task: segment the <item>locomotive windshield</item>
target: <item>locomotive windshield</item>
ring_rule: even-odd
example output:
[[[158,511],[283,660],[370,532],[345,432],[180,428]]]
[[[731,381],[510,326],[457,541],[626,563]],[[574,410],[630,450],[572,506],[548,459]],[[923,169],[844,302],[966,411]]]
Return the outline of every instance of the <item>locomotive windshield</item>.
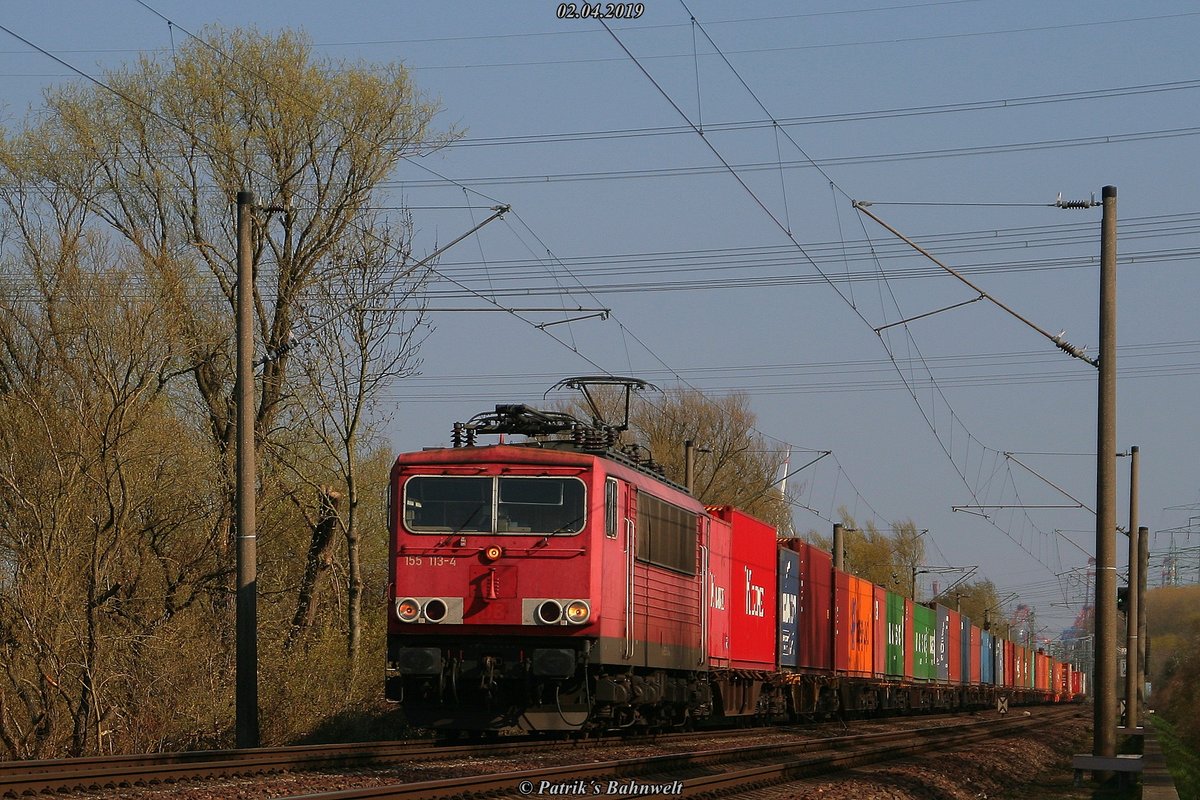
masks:
[[[571,535],[582,530],[585,519],[585,488],[583,482],[575,478],[541,477],[494,477],[416,476],[405,483],[405,527],[416,533],[491,533],[496,534]]]

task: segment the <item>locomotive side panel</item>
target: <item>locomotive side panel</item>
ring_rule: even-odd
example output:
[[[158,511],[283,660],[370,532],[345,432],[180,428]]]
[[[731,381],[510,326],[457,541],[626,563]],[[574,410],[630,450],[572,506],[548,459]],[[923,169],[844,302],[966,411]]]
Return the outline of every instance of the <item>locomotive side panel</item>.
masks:
[[[636,486],[618,476],[608,475],[604,481],[604,531],[594,539],[600,544],[592,552],[594,584],[599,590],[596,599],[599,629],[598,645],[591,655],[593,661],[604,664],[632,664],[634,656],[633,577],[636,536]]]
[[[637,564],[635,568],[635,636],[636,652],[632,663],[637,666],[683,670],[694,669],[700,660],[700,623],[699,614],[700,594],[695,576],[684,576],[653,566]]]
[[[653,486],[647,481],[638,489],[634,575],[634,614],[635,646],[634,665],[650,668],[690,670],[703,663],[701,624],[703,572],[701,551],[702,517],[689,497]]]

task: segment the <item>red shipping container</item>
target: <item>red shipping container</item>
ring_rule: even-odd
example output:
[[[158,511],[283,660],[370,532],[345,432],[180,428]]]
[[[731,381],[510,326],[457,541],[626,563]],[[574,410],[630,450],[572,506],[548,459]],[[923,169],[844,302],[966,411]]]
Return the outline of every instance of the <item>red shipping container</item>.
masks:
[[[872,611],[874,603],[874,586],[869,581],[834,570],[834,670],[852,675],[871,676],[874,667],[873,646],[874,621]]]
[[[798,615],[798,668],[821,671],[833,671],[832,630],[833,567],[831,554],[805,543],[800,552],[801,561],[800,570],[801,580]]]
[[[887,591],[881,587],[873,585],[873,654],[873,671],[875,675],[880,676],[885,674],[886,670],[887,637]]]
[[[1004,685],[1011,688],[1018,685],[1016,669],[1016,660],[1015,645],[1009,641],[1005,641],[1003,646],[1004,654],[1004,670],[1005,680]]]
[[[982,680],[981,647],[981,630],[978,626],[970,625],[970,653],[969,658],[970,670],[968,678],[969,682],[973,684],[980,684]]]
[[[730,590],[729,584],[730,566],[730,551],[732,544],[732,528],[727,522],[714,518],[709,525],[709,534],[706,541],[707,551],[707,609],[708,619],[707,650],[710,667],[726,667],[730,665],[731,650],[729,616]]]
[[[732,507],[724,506],[709,509],[714,516],[731,523],[732,531],[726,601],[729,619],[730,666],[743,669],[774,669],[775,661],[777,603],[775,599],[777,581],[776,530],[768,524]]]

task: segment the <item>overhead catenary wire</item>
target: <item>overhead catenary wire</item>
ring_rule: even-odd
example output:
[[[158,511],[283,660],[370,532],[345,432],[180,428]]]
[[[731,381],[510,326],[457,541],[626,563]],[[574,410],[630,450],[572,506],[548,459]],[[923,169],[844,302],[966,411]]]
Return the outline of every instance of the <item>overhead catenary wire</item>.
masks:
[[[1124,144],[1143,141],[1185,138],[1200,136],[1200,125],[1179,128],[1147,130],[977,146],[889,152],[846,156],[829,156],[811,160],[732,162],[718,166],[693,166],[614,170],[598,170],[486,175],[474,176],[460,180],[476,185],[482,184],[492,186],[509,185],[689,177],[716,175],[728,171],[744,174],[785,169],[827,171],[829,167],[904,162],[1008,154],[1012,153]],[[436,181],[404,180],[392,184],[406,188],[431,188],[440,184]]]
[[[583,354],[574,342],[567,342],[547,330],[548,325],[546,323],[538,324],[524,318],[519,314],[510,309],[505,308],[495,300],[495,298],[486,294],[470,289],[460,282],[446,276],[436,270],[432,270],[437,274],[471,293],[473,295],[479,297],[492,304],[504,310],[535,328],[550,336],[553,339],[577,354],[594,367],[603,370],[601,366],[594,361]],[[220,56],[242,69],[246,69],[230,57],[211,45],[211,44],[196,36],[186,29],[180,26],[180,30]],[[426,167],[419,165],[427,171],[441,179],[460,187],[465,193],[469,188],[462,183],[447,177],[436,171]],[[150,6],[143,0],[135,0],[133,1],[165,21],[170,26],[174,26],[174,23],[169,19]],[[498,216],[499,216],[512,210],[508,205],[500,205],[495,208],[504,210],[492,216],[479,226],[471,230],[476,230],[480,227]],[[584,318],[590,318],[596,316],[600,316],[606,319],[609,314],[605,311],[600,314],[591,314]],[[483,193],[471,190],[474,194],[494,200],[494,199]],[[532,229],[522,220],[522,224],[532,233]],[[251,70],[246,70],[263,80],[266,80],[259,76]],[[425,262],[431,261],[433,258],[426,258]],[[464,237],[460,237],[455,241],[460,241]],[[336,124],[337,120],[329,120]],[[311,331],[303,335],[311,335]],[[564,320],[564,322],[569,322],[574,320]],[[269,354],[269,358],[272,355],[278,354]],[[289,342],[289,347],[293,344]]]
[[[525,320],[520,314],[515,312],[511,309],[504,308],[501,304],[496,301],[495,296],[493,292],[485,293],[478,292],[466,286],[459,281],[449,277],[437,270],[433,270],[436,274],[474,295],[521,319],[535,328],[551,336],[551,338],[565,346],[573,352],[582,357],[592,365],[599,369],[603,369],[600,365],[583,355],[576,343],[572,342],[568,343],[559,337],[547,331],[548,323],[534,323],[529,320]],[[214,50],[217,54],[244,69],[228,56],[215,48],[210,44],[201,39],[185,29],[186,28],[179,28],[209,49]],[[497,206],[497,213],[490,217],[479,225],[472,228],[472,232],[477,230],[485,224],[511,210],[508,206]],[[173,25],[174,23],[141,0],[134,0],[140,5],[166,21],[169,25]],[[431,173],[460,187],[465,193],[469,188],[461,183],[448,178],[433,170],[426,168]],[[287,343],[286,347],[289,348],[302,339],[315,333],[315,329],[293,338]],[[591,318],[597,316],[604,318],[608,318],[609,312],[605,311],[598,314],[590,314],[585,317],[581,317],[564,320],[563,322],[577,321],[580,319]],[[433,255],[423,260],[422,264],[427,264],[433,259]],[[277,357],[280,353],[268,353],[267,358]],[[522,224],[532,233],[532,229],[522,220]],[[320,327],[330,324],[333,320],[326,320]],[[450,244],[453,244],[465,237],[463,235]],[[438,252],[444,252],[448,247],[442,247]],[[478,192],[474,193],[484,197],[488,196]],[[547,251],[549,254],[549,247]]]
[[[1007,110],[1027,106],[1112,98],[1200,89],[1200,79],[1188,80],[1009,98],[1000,98],[921,106],[895,107],[856,112],[830,113],[772,119],[753,119],[707,123],[707,133],[719,133],[781,127],[820,125],[981,111]],[[688,126],[659,126],[496,136],[465,136],[445,145],[449,149],[537,144],[684,135],[693,133]],[[919,201],[876,201],[888,204],[923,204]],[[974,203],[970,205],[1040,205],[1044,204]]]
[[[638,58],[632,54],[622,41],[604,21],[600,19],[600,23],[621,49],[682,119],[695,130],[701,140],[721,165],[748,194],[752,200],[787,237],[819,274],[824,282],[832,288],[862,322],[873,328],[858,308],[838,287],[794,238],[786,225],[780,221],[746,183],[738,172],[712,143],[696,126],[648,71]],[[956,463],[952,452],[937,433],[936,423],[925,410],[908,380],[904,379],[903,371],[897,370],[917,405],[919,412],[933,432],[938,443],[969,491],[974,496],[975,492],[963,472]],[[726,63],[756,101],[761,102],[725,57]],[[1006,531],[1005,531],[1021,548],[1041,563],[1041,559],[1026,548]],[[831,185],[836,186],[835,182],[825,173],[823,168],[809,158],[808,161],[818,168],[830,181]],[[725,58],[719,47],[708,37],[715,50]],[[895,356],[890,347],[884,346],[893,360]],[[808,158],[806,153],[797,144],[797,149]],[[968,444],[974,437],[968,432]],[[952,422],[958,417],[952,412]],[[909,334],[909,342],[915,345]]]
[[[852,203],[856,209],[876,222],[895,236],[911,246],[915,250],[977,293],[980,298],[986,299],[1013,317],[1049,340],[1062,350],[1073,357],[1083,360],[1095,367],[1099,367],[1099,361],[1088,356],[1081,350],[1064,339],[1062,333],[1051,334],[1003,302],[988,293],[952,268],[943,263],[926,250],[867,209],[869,202],[856,200]]]
[[[736,55],[789,52],[910,43],[917,44],[943,40],[956,40],[1026,33],[1049,33],[1060,30],[1109,26],[1141,22],[1163,22],[1196,16],[1199,12],[1182,12],[1180,13],[1054,25],[1011,28],[989,31],[978,31],[905,37],[896,37],[868,40],[768,47],[743,48],[729,52]],[[565,58],[531,61],[512,61],[465,64],[424,64],[412,66],[416,70],[450,70],[491,69],[521,67],[558,66],[570,64],[609,63],[621,60],[613,57],[592,57],[588,58]],[[689,53],[649,54],[646,60],[680,60],[692,57]]]

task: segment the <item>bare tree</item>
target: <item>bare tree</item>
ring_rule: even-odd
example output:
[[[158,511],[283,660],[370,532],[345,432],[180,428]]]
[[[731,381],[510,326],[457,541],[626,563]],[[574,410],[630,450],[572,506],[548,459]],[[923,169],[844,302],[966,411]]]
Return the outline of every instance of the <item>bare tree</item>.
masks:
[[[337,255],[348,250],[348,239],[381,233],[385,241],[405,240],[406,228],[381,232],[371,206],[380,184],[403,158],[423,153],[445,141],[429,128],[437,107],[423,99],[400,64],[373,69],[316,59],[307,40],[298,34],[214,30],[180,48],[169,61],[147,58],[103,77],[110,90],[87,86],[51,91],[46,110],[11,145],[25,154],[25,174],[75,198],[78,213],[105,224],[137,249],[146,265],[145,284],[178,317],[186,345],[174,366],[174,374],[189,375],[212,438],[226,465],[228,496],[232,498],[231,450],[234,436],[231,316],[235,303],[236,252],[232,200],[237,190],[250,190],[275,212],[261,211],[254,232],[255,295],[258,344],[271,357],[262,364],[255,429],[260,442],[296,419],[291,344],[307,294],[347,266]],[[231,542],[231,499],[226,504],[220,539],[224,548]]]
[[[880,529],[872,520],[860,525],[846,507],[840,507],[839,512],[844,528],[844,550],[847,571],[906,597],[912,595],[911,580],[912,570],[922,563],[925,557],[923,534],[912,520],[895,521],[889,529]],[[831,538],[817,534],[813,539],[821,546],[828,549],[831,545]]]
[[[0,741],[13,757],[94,753],[113,740],[138,704],[154,694],[135,677],[146,672],[148,648],[172,636],[174,620],[216,577],[202,531],[206,514],[203,476],[193,476],[183,425],[166,401],[165,376],[175,340],[173,318],[140,291],[138,253],[113,247],[86,229],[70,203],[52,195],[42,213],[31,213],[30,186],[13,179],[0,188],[0,202],[9,208],[4,277],[16,290],[0,299],[0,373],[5,376],[0,398],[0,447],[7,455],[0,467],[0,555],[5,578],[0,584],[0,661]]]
[[[699,450],[693,478],[695,495],[707,505],[734,505],[783,530],[789,530],[791,515],[789,502],[777,485],[788,453],[782,446],[769,442],[755,427],[757,420],[746,395],[739,393],[713,397],[692,388],[678,387],[659,393],[636,395],[630,410],[630,430],[622,434],[622,441],[645,448],[667,477],[681,484],[685,480],[684,443],[691,439]],[[592,419],[597,410],[603,423],[614,424],[623,419],[625,396],[623,390],[603,386],[591,388],[590,394],[597,407],[594,411],[582,397],[563,401],[557,407],[582,419]]]
[[[163,60],[149,58],[102,76],[105,87],[69,86],[55,90],[22,130],[0,139],[0,354],[0,559],[0,748],[17,757],[224,743],[232,721],[231,660],[221,643],[231,619],[212,610],[230,607],[234,430],[232,317],[235,301],[234,192],[248,189],[258,196],[253,245],[257,348],[262,355],[256,424],[263,488],[259,535],[290,550],[263,548],[264,626],[273,653],[286,634],[297,587],[314,586],[299,627],[313,624],[323,565],[337,565],[330,546],[317,541],[312,579],[305,576],[294,521],[305,516],[335,544],[340,531],[348,550],[347,649],[355,659],[361,644],[362,455],[372,447],[380,388],[415,368],[423,321],[413,297],[423,278],[410,259],[411,219],[374,210],[381,183],[403,159],[439,146],[446,138],[430,132],[436,106],[422,99],[401,65],[370,69],[316,58],[303,36],[214,30]],[[285,681],[305,672],[298,652],[279,662],[279,690],[266,699],[284,708],[297,693]],[[413,312],[384,314],[358,300],[369,297]]]
[[[734,505],[784,530],[788,528],[790,509],[777,484],[787,453],[780,445],[769,442],[755,427],[757,417],[750,408],[748,396],[740,393],[712,397],[690,388],[674,388],[636,404],[631,423],[639,438],[648,445],[669,476],[680,482],[684,476],[683,442],[691,439],[700,450],[695,466],[694,484],[697,497],[704,503],[712,505]]]
[[[935,601],[951,608],[957,608],[977,626],[981,626],[987,621],[993,631],[1001,632],[1007,636],[1009,626],[1001,607],[999,596],[993,581],[984,580],[966,582],[938,595]]]
[[[336,257],[341,266],[334,279],[315,285],[306,302],[307,329],[299,342],[305,401],[301,405],[314,440],[306,450],[316,455],[316,462],[297,474],[319,500],[315,514],[305,509],[314,536],[309,556],[330,551],[324,525],[336,524],[345,536],[347,568],[347,654],[356,667],[361,646],[363,577],[361,564],[360,463],[373,444],[376,427],[390,415],[379,406],[379,393],[393,381],[416,373],[419,367],[418,347],[427,328],[420,291],[424,286],[425,266],[419,273],[406,252],[393,244],[382,224],[377,233],[351,238]],[[297,611],[288,641],[295,641],[314,620],[321,571],[310,568],[298,592]],[[345,492],[344,513],[339,508],[340,494],[319,483],[322,476],[330,472]]]

